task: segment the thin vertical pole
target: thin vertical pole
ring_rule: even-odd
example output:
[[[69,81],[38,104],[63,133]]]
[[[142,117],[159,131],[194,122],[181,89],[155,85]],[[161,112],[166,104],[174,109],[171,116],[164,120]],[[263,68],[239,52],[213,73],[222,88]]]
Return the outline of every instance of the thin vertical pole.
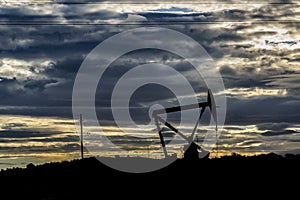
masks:
[[[84,158],[83,153],[83,127],[82,118],[82,114],[80,114],[80,127],[81,141],[81,158],[83,159]]]

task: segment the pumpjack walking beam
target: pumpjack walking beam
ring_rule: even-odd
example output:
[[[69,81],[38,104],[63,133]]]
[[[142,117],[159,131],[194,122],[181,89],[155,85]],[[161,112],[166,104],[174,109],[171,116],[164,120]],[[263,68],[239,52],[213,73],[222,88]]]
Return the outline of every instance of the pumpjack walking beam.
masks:
[[[158,131],[158,132],[165,156],[166,158],[167,156],[167,151],[165,145],[164,139],[162,133],[159,123],[160,122],[169,128],[174,132],[190,143],[193,139],[194,135],[196,131],[200,120],[204,112],[206,107],[209,107],[216,124],[216,132],[217,130],[217,118],[216,107],[214,98],[210,89],[208,91],[207,102],[204,102],[187,105],[181,106],[171,107],[163,109],[154,110],[152,114],[153,119],[154,118]],[[166,121],[159,116],[161,114],[176,112],[177,112],[194,109],[198,109],[201,108],[200,116],[199,117],[196,123],[192,133],[191,137],[187,137],[176,128]]]

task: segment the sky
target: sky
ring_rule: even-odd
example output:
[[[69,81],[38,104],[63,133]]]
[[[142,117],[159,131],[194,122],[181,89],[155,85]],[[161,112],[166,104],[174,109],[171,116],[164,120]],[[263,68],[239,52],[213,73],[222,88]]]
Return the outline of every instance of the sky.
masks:
[[[214,62],[223,79],[227,103],[227,111],[225,125],[218,142],[218,153],[228,154],[235,152],[247,155],[271,152],[282,154],[291,153],[300,153],[300,30],[300,2],[291,0],[245,1],[236,0],[228,1],[146,1],[92,1],[85,2],[80,0],[66,1],[20,1],[0,0],[0,164],[0,168],[23,166],[31,162],[36,164],[53,161],[68,160],[80,157],[79,135],[74,124],[79,121],[72,116],[72,92],[76,75],[82,63],[89,53],[101,42],[114,35],[133,28],[144,27],[155,27],[168,28],[185,34],[202,45]],[[103,130],[117,146],[129,150],[124,156],[136,154],[158,158],[163,155],[159,148],[159,139],[156,134],[155,125],[150,123],[144,130],[147,137],[143,139],[129,136],[120,131],[115,125],[110,107],[110,100],[114,86],[123,74],[135,66],[154,62],[169,65],[186,76],[201,100],[205,99],[207,88],[201,79],[194,78],[190,63],[179,56],[163,50],[146,49],[127,53],[113,62],[105,72],[99,83],[95,98],[97,114]],[[132,117],[138,124],[148,124],[150,120],[147,111],[151,105],[162,102],[169,106],[178,104],[173,93],[157,85],[148,85],[136,91],[130,101]],[[99,131],[99,127],[84,126],[84,137],[89,138],[97,145],[95,137]],[[203,139],[202,133],[211,128],[208,124],[209,115],[207,111],[199,129],[199,141]],[[113,149],[102,149],[97,155],[112,156],[121,154]],[[179,151],[182,141],[178,138],[178,145],[170,145],[170,150]],[[191,125],[182,126],[184,132],[191,132]],[[167,140],[176,136],[166,130]],[[130,132],[143,135],[132,128],[128,127]],[[176,115],[167,117],[175,121]],[[160,40],[149,36],[151,40]]]

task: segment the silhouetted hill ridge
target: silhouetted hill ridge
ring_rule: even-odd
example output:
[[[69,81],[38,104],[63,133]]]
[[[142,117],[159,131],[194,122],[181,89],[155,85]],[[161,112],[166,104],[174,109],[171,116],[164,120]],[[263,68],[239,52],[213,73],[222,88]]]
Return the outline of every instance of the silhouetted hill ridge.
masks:
[[[278,155],[274,153],[264,154],[259,155],[255,156],[244,156],[234,153],[229,156],[225,156],[218,158],[191,160],[179,159],[172,163],[168,166],[162,169],[153,172],[143,173],[149,175],[176,172],[182,170],[189,169],[186,173],[192,173],[191,169],[204,169],[208,167],[213,168],[217,167],[217,165],[221,165],[225,168],[232,168],[232,170],[236,166],[246,165],[248,167],[259,165],[270,166],[274,164],[277,165],[272,167],[281,166],[283,167],[286,166],[292,167],[294,165],[300,165],[300,155],[287,154],[284,156]],[[35,176],[39,175],[46,176],[58,175],[59,174],[65,176],[80,176],[81,174],[110,175],[133,175],[134,173],[121,172],[111,168],[103,164],[94,157],[87,158],[81,159],[76,159],[71,161],[67,161],[47,163],[40,165],[28,164],[26,168],[12,168],[0,171],[0,177],[11,176]],[[130,162],[130,159],[140,159],[141,162],[149,160],[150,159],[144,158],[117,158],[120,159],[128,159]],[[107,158],[110,159],[115,159],[113,158]]]
[[[147,173],[127,173],[118,171],[106,166],[93,157],[68,161],[48,163],[40,165],[29,164],[26,168],[18,168],[3,170],[0,173],[1,187],[3,192],[14,191],[20,191],[16,193],[11,192],[9,193],[17,196],[28,197],[31,199],[57,199],[57,197],[66,197],[63,199],[68,199],[76,197],[90,195],[96,195],[100,190],[102,195],[112,195],[109,188],[123,188],[127,186],[138,188],[142,191],[149,187],[155,187],[155,184],[161,183],[167,187],[174,189],[175,184],[179,184],[181,188],[194,186],[197,191],[201,187],[209,187],[218,183],[224,187],[229,186],[229,182],[240,186],[254,182],[256,188],[260,186],[263,188],[272,184],[284,186],[294,181],[298,181],[300,177],[300,155],[295,155],[289,154],[282,156],[272,153],[268,154],[248,157],[235,154],[218,158],[202,160],[189,160],[179,159],[163,169]],[[193,183],[196,179],[196,184]]]

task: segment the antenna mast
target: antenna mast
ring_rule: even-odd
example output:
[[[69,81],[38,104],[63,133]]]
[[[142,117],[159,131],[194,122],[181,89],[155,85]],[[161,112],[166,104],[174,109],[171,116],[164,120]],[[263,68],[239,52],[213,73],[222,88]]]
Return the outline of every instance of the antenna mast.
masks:
[[[83,125],[82,120],[83,122],[82,118],[82,114],[80,114],[80,130],[81,138],[80,136],[81,146],[81,158],[83,159],[84,158],[83,153]]]

